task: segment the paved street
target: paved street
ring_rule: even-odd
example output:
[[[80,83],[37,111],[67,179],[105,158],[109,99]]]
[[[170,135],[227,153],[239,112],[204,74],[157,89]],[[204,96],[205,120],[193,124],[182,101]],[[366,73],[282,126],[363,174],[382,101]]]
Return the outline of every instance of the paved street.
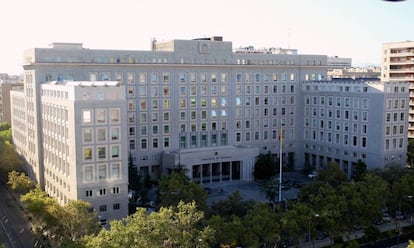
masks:
[[[210,204],[213,202],[226,199],[230,195],[239,189],[240,194],[243,198],[243,200],[254,200],[258,202],[268,202],[265,196],[260,187],[256,182],[252,181],[248,182],[244,181],[234,181],[232,182],[224,182],[220,183],[206,184],[202,185],[202,187],[207,187],[211,189],[211,194],[209,195],[208,202]],[[291,181],[302,182],[309,182],[310,179],[298,172],[287,172],[283,174],[282,180],[288,179]],[[282,199],[295,199],[299,189],[291,187],[290,189],[282,191]]]
[[[20,199],[14,200],[4,184],[0,182],[0,197],[1,195],[0,204],[0,240],[5,244],[6,248],[17,248],[40,247],[36,245],[36,241],[30,229],[30,223],[26,217],[20,206],[16,201]]]

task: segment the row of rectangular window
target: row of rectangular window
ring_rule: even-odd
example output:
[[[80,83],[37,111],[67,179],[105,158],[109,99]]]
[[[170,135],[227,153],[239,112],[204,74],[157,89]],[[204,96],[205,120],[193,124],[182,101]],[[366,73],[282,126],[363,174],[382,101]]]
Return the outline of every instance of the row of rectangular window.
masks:
[[[101,188],[95,191],[93,190],[86,190],[85,192],[85,196],[88,197],[93,197],[95,192],[97,196],[101,196],[106,195],[107,191],[107,189],[105,188]],[[119,194],[120,192],[120,188],[118,187],[113,187],[110,189],[110,193],[113,194]]]
[[[350,110],[346,110],[336,109],[334,112],[333,109],[327,109],[327,110],[323,108],[319,109],[319,115],[318,113],[318,109],[316,108],[312,108],[312,116],[318,117],[316,116],[318,116],[322,118],[326,117],[327,118],[331,118],[349,120],[351,119],[351,112]],[[355,121],[361,120],[364,121],[368,121],[368,111],[364,111],[360,112],[359,110],[353,110],[352,113],[352,120]],[[305,107],[305,111],[304,116],[310,116],[310,109],[309,107]],[[327,112],[327,114],[325,117],[325,112]]]
[[[112,159],[119,160],[120,158],[120,146],[118,145],[111,145],[110,148],[110,155],[111,156],[107,157],[107,146],[98,146],[97,145],[96,150],[92,147],[84,147],[83,150],[83,161],[86,162],[97,161],[107,159]],[[97,155],[95,157],[94,153],[95,154]]]
[[[84,125],[88,125],[93,124],[93,122],[97,125],[101,124],[105,124],[109,122],[109,123],[114,124],[119,124],[120,122],[120,109],[118,108],[113,108],[109,109],[94,109],[96,110],[88,109],[82,110],[82,124]]]
[[[314,128],[331,130],[334,129],[337,131],[341,131],[347,132],[351,131],[349,122],[337,121],[334,122],[329,120],[328,121],[312,118],[312,122],[309,121],[309,118],[305,118],[304,126]],[[352,132],[355,133],[359,133],[360,130],[362,134],[366,134],[368,129],[368,124],[352,123]],[[325,124],[326,121],[326,126]],[[361,125],[361,130],[360,128]]]
[[[335,133],[313,130],[305,129],[304,135],[304,139],[306,140],[310,140],[324,142],[339,144],[346,145],[351,145],[356,147],[367,148],[367,137],[354,135],[353,136],[346,134]],[[359,143],[358,139],[360,139]],[[341,138],[342,135],[342,140]],[[351,140],[349,139],[352,138]]]
[[[84,182],[91,182],[105,180],[111,180],[120,179],[121,177],[121,165],[118,163],[113,163],[109,165],[103,163],[99,163],[95,165],[84,165]]]
[[[334,105],[337,107],[347,107],[345,108],[351,107],[355,109],[359,108],[361,105],[362,109],[368,109],[368,104],[369,100],[366,98],[358,98],[340,97],[336,97],[314,96],[310,97],[312,96],[307,95],[306,97],[305,95],[305,105],[312,105],[325,106],[325,105],[333,107]]]
[[[114,127],[109,127],[110,132],[108,138],[108,128],[106,127],[85,128],[82,128],[82,139],[84,144],[94,143],[115,142],[119,142],[120,140],[120,131],[121,133],[120,127],[116,126]]]

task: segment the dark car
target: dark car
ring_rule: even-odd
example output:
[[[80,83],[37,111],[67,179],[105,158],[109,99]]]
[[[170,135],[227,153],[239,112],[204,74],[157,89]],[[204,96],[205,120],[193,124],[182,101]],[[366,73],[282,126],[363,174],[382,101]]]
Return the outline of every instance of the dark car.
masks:
[[[327,233],[323,231],[318,231],[316,238],[316,240],[320,240],[324,239],[328,237]]]
[[[280,240],[278,243],[277,247],[280,248],[285,248],[289,247],[290,243],[290,241],[288,240]]]

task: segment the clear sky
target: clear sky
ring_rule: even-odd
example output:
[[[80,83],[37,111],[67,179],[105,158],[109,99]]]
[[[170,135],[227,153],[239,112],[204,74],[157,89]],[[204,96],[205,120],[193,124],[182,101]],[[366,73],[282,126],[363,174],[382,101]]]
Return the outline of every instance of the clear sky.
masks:
[[[382,0],[219,0],[200,1],[196,0],[36,0],[3,0],[0,4],[0,29],[2,34],[0,40],[0,71],[12,74],[22,73],[22,54],[25,49],[35,47],[45,47],[54,42],[78,42],[91,49],[117,49],[150,50],[150,39],[155,37],[159,41],[175,39],[189,39],[214,36],[222,36],[224,40],[233,42],[233,48],[252,45],[257,48],[270,47],[296,48],[300,54],[320,54],[352,58],[354,66],[380,63],[382,43],[398,41],[414,40],[414,0],[408,0],[401,2],[386,2]]]

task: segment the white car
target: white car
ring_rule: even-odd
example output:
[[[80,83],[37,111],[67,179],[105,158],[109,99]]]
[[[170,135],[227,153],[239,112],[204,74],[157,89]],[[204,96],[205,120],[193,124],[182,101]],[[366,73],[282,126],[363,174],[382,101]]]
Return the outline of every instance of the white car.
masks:
[[[317,172],[313,172],[310,174],[308,174],[308,177],[314,179],[312,178],[317,178],[318,176]]]

